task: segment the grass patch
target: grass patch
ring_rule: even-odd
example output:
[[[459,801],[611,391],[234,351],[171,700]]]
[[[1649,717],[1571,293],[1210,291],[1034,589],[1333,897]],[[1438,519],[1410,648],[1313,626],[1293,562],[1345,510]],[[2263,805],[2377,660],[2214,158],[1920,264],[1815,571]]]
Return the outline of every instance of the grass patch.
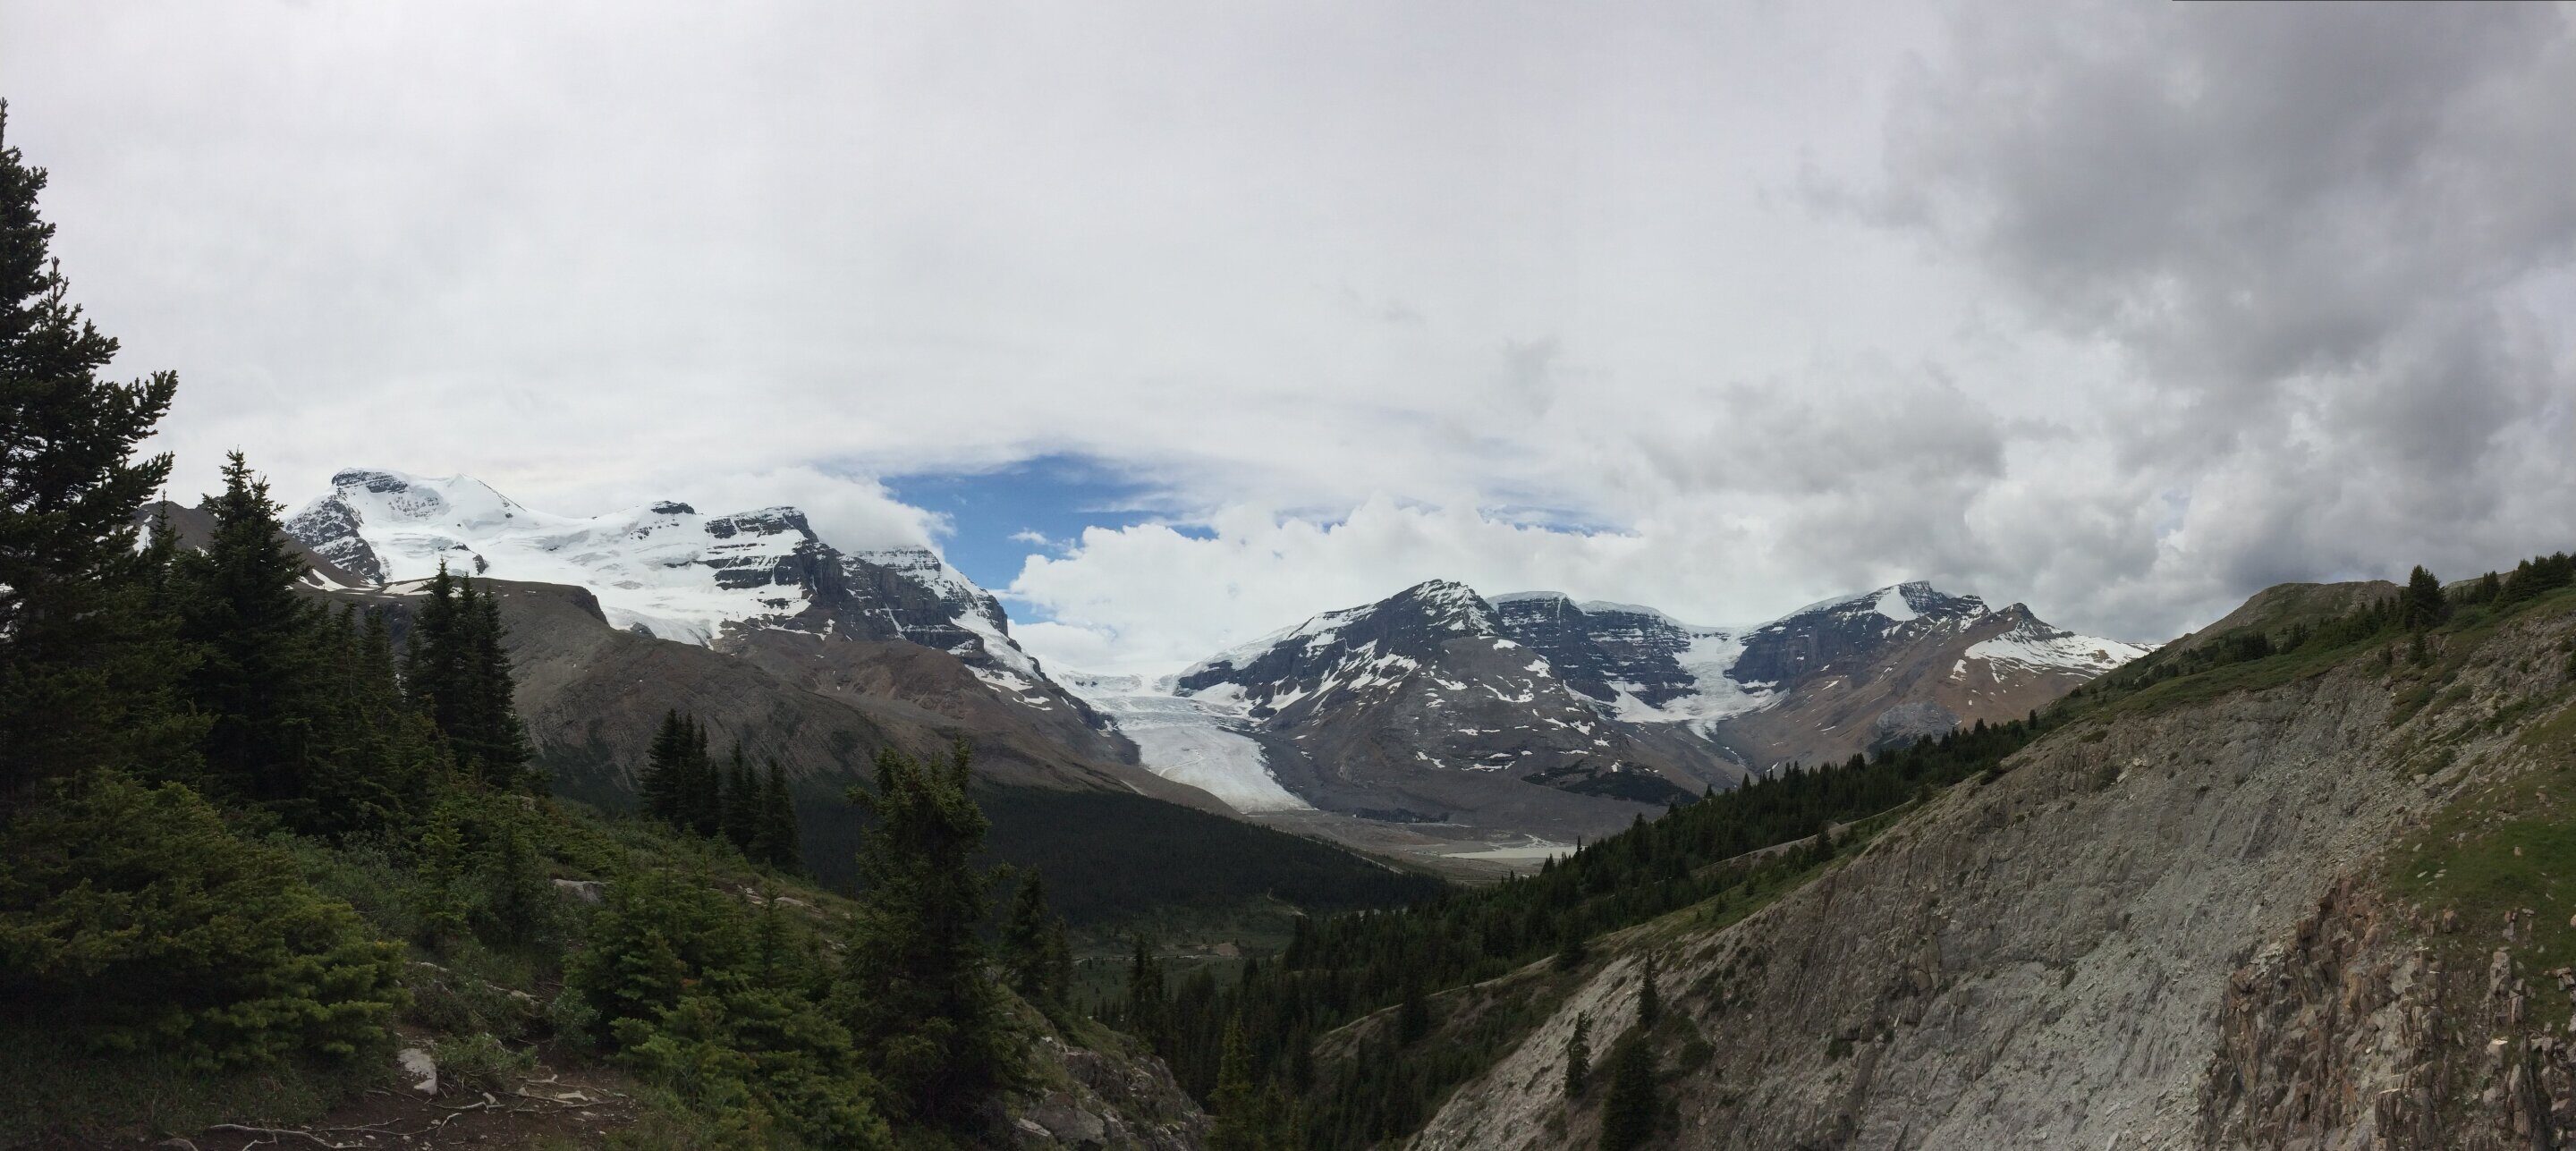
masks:
[[[389,1063],[373,1061],[342,1066],[294,1063],[208,1075],[171,1057],[99,1055],[60,1035],[8,1026],[0,1028],[0,1148],[40,1143],[92,1144],[198,1130],[214,1123],[295,1124],[308,1122],[366,1088],[387,1083]]]
[[[2141,690],[2091,706],[2080,696],[2069,697],[2073,714],[2127,715],[2147,713],[2204,702],[2232,693],[2258,691],[2320,676],[2353,658],[2369,655],[2397,641],[2382,637],[2329,647],[2309,647],[2255,661],[2229,664],[2155,683]]]
[[[2544,767],[2473,791],[2437,815],[2428,829],[2408,835],[2391,853],[2386,864],[2387,888],[2437,916],[2445,909],[2458,913],[2459,934],[2435,937],[2438,944],[2472,962],[2498,946],[2506,947],[2527,973],[2576,963],[2576,763],[2562,756]],[[2576,706],[2530,734],[2558,728],[2553,738],[2576,736]],[[2534,1004],[2560,1013],[2545,1020],[2552,1029],[2564,1026],[2568,1004],[2556,995],[2542,995]],[[2507,912],[2531,911],[2511,942],[2503,936]]]

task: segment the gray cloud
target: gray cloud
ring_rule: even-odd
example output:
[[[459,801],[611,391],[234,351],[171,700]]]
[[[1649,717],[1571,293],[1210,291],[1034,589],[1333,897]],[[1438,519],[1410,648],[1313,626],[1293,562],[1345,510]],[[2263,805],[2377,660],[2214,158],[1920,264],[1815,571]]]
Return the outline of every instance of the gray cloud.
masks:
[[[2576,140],[2563,121],[2576,96],[2570,9],[2544,5],[2095,7],[2071,19],[2034,20],[1986,5],[1962,11],[1947,52],[1901,87],[1890,114],[1883,192],[1865,200],[1881,221],[1920,231],[1981,266],[2036,321],[2071,338],[2105,342],[2125,365],[2108,435],[2118,468],[2185,492],[2191,503],[2170,555],[2125,579],[2154,581],[2177,603],[2236,595],[2274,579],[2382,573],[2418,558],[2457,572],[2576,535],[2568,506],[2571,381],[2562,297],[2546,298],[2576,250]]]
[[[942,522],[891,502],[870,477],[1076,453],[1133,477],[1175,523],[1039,546],[1015,591],[1070,659],[1178,658],[1434,574],[1660,605],[1705,620],[1749,619],[1890,578],[1931,577],[2125,638],[2166,637],[2276,579],[2469,570],[2576,537],[2575,307],[2576,66],[2566,7],[1893,6],[1867,13],[1819,5],[1025,7],[1004,18],[930,5],[698,4],[353,6],[0,0],[0,64],[17,144],[55,173],[46,203],[75,292],[125,345],[127,368],[179,368],[184,392],[164,437],[190,486],[241,445],[299,497],[349,463],[479,475],[537,506],[577,513],[645,499],[815,503],[835,532],[935,539]]]

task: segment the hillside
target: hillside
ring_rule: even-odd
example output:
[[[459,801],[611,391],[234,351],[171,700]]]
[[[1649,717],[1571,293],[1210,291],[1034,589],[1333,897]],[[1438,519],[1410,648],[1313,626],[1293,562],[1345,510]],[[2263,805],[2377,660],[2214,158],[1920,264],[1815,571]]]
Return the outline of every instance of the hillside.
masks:
[[[2542,1147],[2576,1115],[2562,1029],[2569,1025],[2568,959],[2576,953],[2576,837],[2565,799],[2576,778],[2576,594],[2560,589],[2498,611],[2463,606],[2414,659],[2399,634],[2220,663],[2176,678],[2115,677],[2063,704],[2064,724],[1989,773],[1952,786],[1788,895],[1737,922],[1703,926],[1704,910],[1684,911],[1612,937],[1603,961],[1491,1069],[1449,1097],[1413,1145],[1424,1148],[1588,1146],[1603,1113],[1598,1095],[1570,1107],[1557,1090],[1572,1020],[1587,1014],[1598,1036],[1617,1035],[1637,1017],[1639,964],[1655,955],[1667,1010],[1646,1041],[1662,1065],[1663,1138],[1702,1147],[2233,1146]],[[2333,593],[2345,605],[2381,600],[2364,586]]]

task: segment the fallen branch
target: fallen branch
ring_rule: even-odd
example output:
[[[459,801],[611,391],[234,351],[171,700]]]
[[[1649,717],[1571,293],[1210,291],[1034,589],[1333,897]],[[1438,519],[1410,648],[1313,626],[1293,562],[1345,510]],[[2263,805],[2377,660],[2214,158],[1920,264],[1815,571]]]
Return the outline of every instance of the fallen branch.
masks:
[[[209,1131],[234,1131],[267,1137],[271,1143],[282,1137],[290,1135],[309,1140],[332,1151],[352,1151],[363,1148],[363,1143],[337,1143],[310,1131],[291,1129],[276,1129],[226,1123],[213,1125]]]

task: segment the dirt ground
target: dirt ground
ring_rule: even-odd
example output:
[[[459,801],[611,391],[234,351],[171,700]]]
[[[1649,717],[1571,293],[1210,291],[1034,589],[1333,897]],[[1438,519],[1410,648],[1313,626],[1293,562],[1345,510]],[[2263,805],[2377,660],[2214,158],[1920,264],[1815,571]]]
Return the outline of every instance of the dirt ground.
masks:
[[[388,1151],[454,1147],[521,1147],[544,1139],[582,1147],[603,1147],[608,1135],[636,1121],[632,1082],[613,1071],[593,1067],[559,1071],[540,1066],[532,1076],[516,1076],[507,1088],[483,1092],[442,1084],[441,1094],[432,1099],[407,1088],[371,1088],[307,1126],[269,1128],[224,1124],[181,1137],[109,1145],[121,1148],[153,1148],[159,1151],[249,1151],[254,1148],[327,1149],[334,1151]]]

